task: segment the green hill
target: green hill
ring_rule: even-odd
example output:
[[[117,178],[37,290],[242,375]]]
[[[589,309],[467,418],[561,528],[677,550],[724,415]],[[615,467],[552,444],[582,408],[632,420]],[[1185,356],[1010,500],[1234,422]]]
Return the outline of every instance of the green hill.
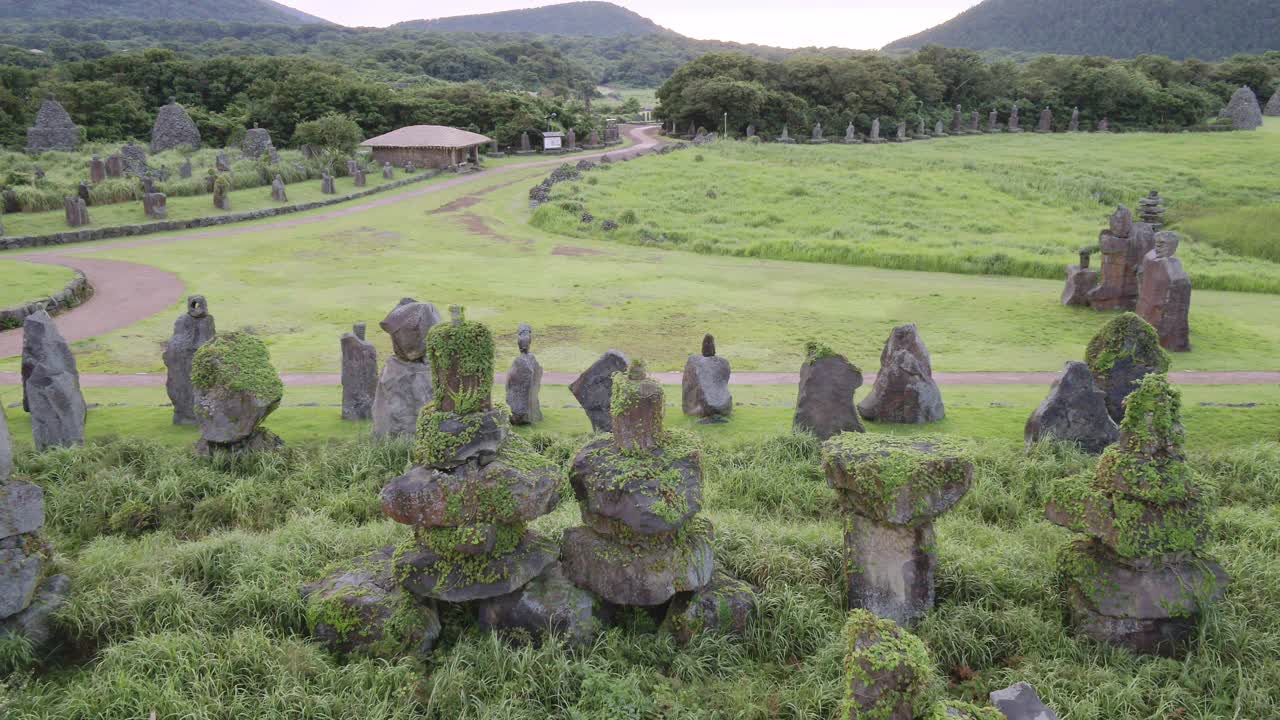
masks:
[[[518,10],[403,22],[394,27],[443,32],[475,32],[534,33],[544,35],[611,37],[629,35],[635,36],[661,34],[674,34],[635,12],[608,2],[588,1],[566,3]]]
[[[0,0],[0,20],[60,20],[135,18],[149,20],[201,20],[285,25],[332,24],[323,19],[270,0]]]
[[[1122,58],[1154,53],[1177,59],[1192,57],[1209,60],[1237,54],[1280,50],[1280,4],[1273,0],[986,0],[949,21],[915,35],[892,42],[884,50],[915,49],[929,44],[976,49],[1004,49],[1045,53],[1101,55]]]

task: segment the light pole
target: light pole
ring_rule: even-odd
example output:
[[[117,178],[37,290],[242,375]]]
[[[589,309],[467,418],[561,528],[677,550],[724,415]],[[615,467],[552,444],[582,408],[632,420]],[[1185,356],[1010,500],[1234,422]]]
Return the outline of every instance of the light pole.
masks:
[[[552,120],[559,115],[553,111],[546,119],[547,123],[547,132],[551,131],[552,127],[551,126]]]
[[[727,124],[727,111],[724,114],[724,129],[723,136],[726,140],[728,139]]]

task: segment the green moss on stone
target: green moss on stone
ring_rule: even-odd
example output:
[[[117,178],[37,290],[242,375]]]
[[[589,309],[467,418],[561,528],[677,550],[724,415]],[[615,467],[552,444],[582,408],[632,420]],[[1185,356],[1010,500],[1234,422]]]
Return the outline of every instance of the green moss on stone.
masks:
[[[805,346],[805,364],[813,364],[819,360],[839,356],[834,350],[825,344],[815,341],[808,341]]]
[[[1167,372],[1170,362],[1169,354],[1160,346],[1158,333],[1151,325],[1134,313],[1126,312],[1109,321],[1091,340],[1087,347],[1085,360],[1095,377],[1105,377],[1119,359],[1129,359],[1138,364],[1154,368],[1157,373]]]
[[[215,387],[223,387],[234,392],[247,392],[264,402],[275,403],[282,399],[284,386],[271,362],[266,345],[258,338],[243,332],[231,332],[218,336],[198,349],[194,356],[192,366],[192,383],[198,389],[207,391]]]
[[[450,321],[440,323],[431,328],[426,340],[427,356],[432,368],[434,393],[438,404],[441,398],[450,398],[457,413],[464,415],[482,409],[491,396],[494,373],[494,339],[488,327],[481,323],[464,320],[456,324]],[[447,386],[448,374],[451,368],[456,370],[467,379],[468,388],[459,392],[451,392]]]
[[[822,444],[823,463],[841,462],[845,474],[851,478],[851,486],[843,491],[856,494],[861,501],[875,503],[878,509],[887,508],[896,502],[901,492],[909,486],[914,486],[915,495],[922,497],[933,491],[964,480],[971,462],[969,452],[963,445],[943,437],[930,435],[906,436],[844,432],[828,440]],[[944,466],[934,464],[948,459],[957,460]]]
[[[846,649],[844,685],[844,699],[839,717],[863,720],[887,720],[893,716],[894,709],[904,702],[912,706],[923,706],[933,674],[933,665],[923,641],[890,620],[880,618],[865,610],[857,609],[849,611],[843,630],[843,637]],[[890,688],[868,709],[852,695],[855,684],[868,689],[876,683],[873,674],[893,671],[902,668],[909,680],[905,688]]]

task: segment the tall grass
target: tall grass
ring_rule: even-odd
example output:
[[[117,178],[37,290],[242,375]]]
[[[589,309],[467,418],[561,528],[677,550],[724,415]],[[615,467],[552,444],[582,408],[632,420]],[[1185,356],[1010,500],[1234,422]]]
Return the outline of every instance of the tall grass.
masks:
[[[338,661],[306,639],[305,613],[297,587],[342,560],[405,537],[409,530],[381,517],[375,508],[377,487],[405,467],[409,449],[402,443],[359,442],[294,449],[277,456],[213,465],[147,442],[121,441],[19,458],[19,471],[46,487],[50,534],[75,587],[69,606],[56,619],[66,643],[46,664],[11,675],[0,692],[0,716],[17,719],[76,717],[134,720],[147,717],[236,718],[831,718],[841,698],[842,543],[834,496],[821,477],[817,444],[810,438],[788,436],[704,450],[706,514],[715,522],[717,563],[759,588],[760,607],[752,631],[741,640],[706,634],[680,649],[643,614],[603,634],[589,647],[515,647],[477,630],[462,608],[445,609],[446,631],[434,655],[424,661]],[[1070,535],[1042,519],[1044,495],[1052,479],[1089,469],[1094,459],[1049,443],[1024,452],[1019,443],[975,443],[976,486],[939,524],[938,606],[919,628],[953,697],[975,700],[1016,680],[1030,681],[1065,718],[1268,718],[1280,701],[1280,448],[1274,444],[1192,455],[1192,469],[1224,502],[1213,516],[1211,550],[1234,576],[1225,601],[1206,617],[1197,648],[1183,661],[1143,658],[1078,639],[1065,623],[1054,579],[1055,555]],[[536,435],[533,443],[558,461],[567,461],[580,439]],[[551,537],[579,520],[569,498],[559,510],[535,524]],[[110,518],[126,506],[157,508],[153,523],[113,525]],[[0,646],[0,663],[28,667],[23,647]],[[206,502],[221,506],[213,516],[202,516]]]

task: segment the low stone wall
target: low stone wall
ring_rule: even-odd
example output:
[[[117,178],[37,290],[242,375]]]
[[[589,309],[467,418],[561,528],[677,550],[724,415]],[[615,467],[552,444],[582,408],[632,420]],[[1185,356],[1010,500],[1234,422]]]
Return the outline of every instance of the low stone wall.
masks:
[[[249,221],[307,211],[337,204],[391,190],[438,176],[444,171],[435,170],[419,172],[406,178],[346,195],[312,202],[184,220],[158,221],[149,223],[77,230],[38,236],[26,236],[0,237],[0,251],[52,246],[209,227]]]
[[[46,309],[52,316],[81,305],[92,296],[94,290],[83,273],[76,271],[73,280],[56,294],[0,310],[0,331],[21,327],[25,318],[41,309]]]

